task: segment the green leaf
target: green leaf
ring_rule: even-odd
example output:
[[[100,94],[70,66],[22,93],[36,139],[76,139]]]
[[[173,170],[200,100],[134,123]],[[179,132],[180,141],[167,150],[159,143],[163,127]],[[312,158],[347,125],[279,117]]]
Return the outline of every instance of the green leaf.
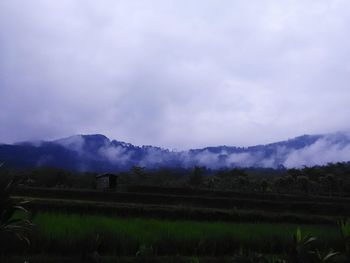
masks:
[[[335,256],[339,255],[341,253],[337,252],[332,252],[332,250],[324,257],[324,261],[326,261],[330,259]]]
[[[296,231],[296,241],[299,243],[301,241],[302,237],[301,231],[299,227],[298,227]]]

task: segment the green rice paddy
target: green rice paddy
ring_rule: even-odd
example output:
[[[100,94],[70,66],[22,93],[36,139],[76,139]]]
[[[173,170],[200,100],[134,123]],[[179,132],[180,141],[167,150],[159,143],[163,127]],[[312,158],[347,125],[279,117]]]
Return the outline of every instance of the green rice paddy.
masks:
[[[137,218],[123,218],[94,215],[88,215],[53,213],[43,213],[36,214],[33,220],[36,226],[36,230],[31,248],[34,252],[43,251],[55,253],[74,253],[87,249],[99,249],[103,253],[123,255],[134,255],[141,247],[147,248],[149,252],[158,255],[174,254],[193,255],[226,255],[235,253],[239,249],[249,248],[251,250],[267,253],[280,253],[288,246],[298,226],[304,235],[310,235],[318,237],[318,246],[330,245],[335,248],[341,239],[337,226],[254,223],[235,223],[213,222],[179,221]]]

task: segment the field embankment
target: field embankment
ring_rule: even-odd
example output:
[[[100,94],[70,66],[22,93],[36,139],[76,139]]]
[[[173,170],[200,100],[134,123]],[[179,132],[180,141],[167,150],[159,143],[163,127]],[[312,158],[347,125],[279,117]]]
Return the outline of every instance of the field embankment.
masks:
[[[177,194],[171,190],[169,194],[162,193],[160,187],[159,192],[126,192],[116,191],[110,192],[104,191],[61,189],[33,188],[19,188],[13,195],[20,197],[33,198],[32,204],[33,208],[46,210],[51,208],[60,210],[65,207],[67,210],[74,209],[78,212],[89,212],[98,211],[107,213],[118,212],[122,214],[127,213],[126,209],[121,208],[129,206],[131,215],[139,215],[137,209],[141,207],[153,207],[152,213],[167,217],[172,215],[176,218],[175,214],[170,215],[168,210],[173,209],[179,213],[185,208],[190,212],[203,210],[207,212],[211,210],[214,218],[216,214],[219,219],[225,220],[230,218],[223,215],[221,217],[219,211],[254,211],[254,212],[267,215],[269,213],[277,218],[281,216],[286,219],[285,215],[303,215],[306,223],[310,218],[314,218],[316,222],[321,222],[315,218],[322,218],[330,217],[337,218],[350,216],[350,199],[337,197],[320,197],[267,194],[252,194],[252,195],[237,193],[208,191],[201,194],[195,190],[192,195],[184,195],[181,191]],[[71,205],[67,204],[66,200],[72,200]],[[194,216],[194,220],[199,218],[199,216]],[[144,211],[146,216],[151,214]],[[212,218],[208,213],[207,219]],[[92,206],[88,207],[89,201]],[[184,218],[182,215],[178,218]],[[299,222],[296,218],[295,222]]]

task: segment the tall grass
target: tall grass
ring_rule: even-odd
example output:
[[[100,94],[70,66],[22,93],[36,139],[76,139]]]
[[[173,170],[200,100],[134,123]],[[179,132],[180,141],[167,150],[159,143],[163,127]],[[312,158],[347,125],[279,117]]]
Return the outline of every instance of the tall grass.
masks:
[[[186,255],[227,255],[235,253],[239,249],[243,248],[266,253],[280,253],[285,250],[298,226],[293,224],[270,224],[264,223],[254,224],[211,222],[179,221],[133,218],[120,218],[91,215],[48,213],[38,213],[34,219],[36,230],[32,240],[32,244],[29,252],[36,253],[76,254],[85,251],[99,250],[99,253],[121,255],[135,255],[142,245],[148,247],[151,252],[156,255],[173,255],[177,254]],[[302,232],[315,236],[334,247],[340,242],[341,237],[335,226],[300,225]],[[320,240],[318,244],[321,248],[324,244]]]

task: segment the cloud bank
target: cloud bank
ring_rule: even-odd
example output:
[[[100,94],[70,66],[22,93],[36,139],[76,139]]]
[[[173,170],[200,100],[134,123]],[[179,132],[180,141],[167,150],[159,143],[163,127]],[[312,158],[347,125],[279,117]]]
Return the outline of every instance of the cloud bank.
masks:
[[[251,145],[271,142],[301,134],[320,133],[349,129],[350,99],[350,39],[348,32],[350,21],[350,2],[345,0],[280,1],[276,0],[236,1],[199,1],[190,0],[114,1],[110,0],[96,1],[75,0],[47,1],[3,0],[0,4],[0,142],[11,142],[32,139],[47,139],[82,133],[100,133],[139,145],[148,144],[171,148],[184,149],[214,145]],[[286,164],[299,164],[298,154],[308,158],[311,153],[326,148],[327,144],[321,142],[313,148],[291,156]],[[243,154],[228,157],[229,162],[250,162],[250,156]],[[340,151],[341,156],[346,156],[347,149],[334,148],[334,152]],[[218,156],[198,156],[199,161],[207,158],[215,160]],[[264,160],[268,165],[272,160]],[[331,154],[325,160],[332,159]]]

